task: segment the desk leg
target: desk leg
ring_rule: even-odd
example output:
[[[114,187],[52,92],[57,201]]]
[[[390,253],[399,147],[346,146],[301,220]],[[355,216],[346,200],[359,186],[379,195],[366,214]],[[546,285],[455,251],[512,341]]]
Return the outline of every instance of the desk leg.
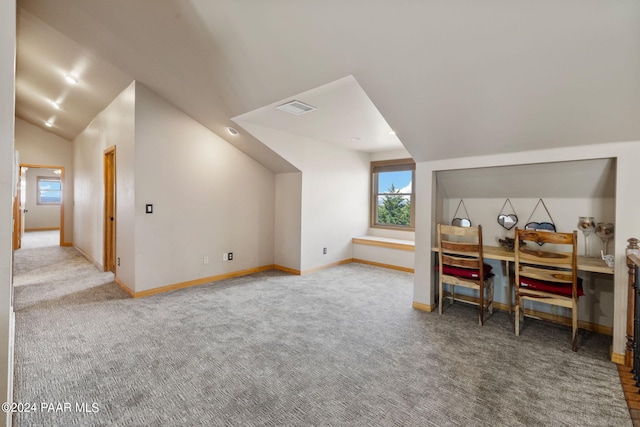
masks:
[[[511,277],[510,272],[510,261],[506,260],[505,261],[506,273],[505,277],[507,278],[507,296],[508,302],[509,314],[511,314],[513,310],[512,304],[513,290]]]

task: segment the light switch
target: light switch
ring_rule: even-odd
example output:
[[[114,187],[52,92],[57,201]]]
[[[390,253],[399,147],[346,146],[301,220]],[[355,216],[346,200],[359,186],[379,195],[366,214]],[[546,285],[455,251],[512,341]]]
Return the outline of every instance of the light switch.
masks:
[[[148,214],[152,214],[153,212],[153,204],[146,204],[146,213]]]

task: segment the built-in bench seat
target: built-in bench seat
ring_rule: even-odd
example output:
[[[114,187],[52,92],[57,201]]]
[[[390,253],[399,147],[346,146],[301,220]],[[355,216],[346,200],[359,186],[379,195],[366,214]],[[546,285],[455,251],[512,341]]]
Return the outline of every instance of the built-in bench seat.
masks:
[[[415,257],[414,253],[415,245],[415,241],[374,236],[362,236],[352,238],[353,248],[353,261],[405,271],[414,272]]]

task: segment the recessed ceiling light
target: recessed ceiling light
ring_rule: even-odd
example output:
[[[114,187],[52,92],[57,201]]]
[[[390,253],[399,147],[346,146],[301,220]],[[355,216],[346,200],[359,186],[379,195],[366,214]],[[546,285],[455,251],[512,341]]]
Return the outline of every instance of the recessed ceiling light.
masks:
[[[53,101],[50,101],[51,104],[55,109],[60,110],[61,108],[60,104],[57,103]]]
[[[299,101],[295,100],[278,106],[276,108],[294,115],[299,115],[307,113],[313,111],[317,110],[317,108]]]
[[[79,83],[79,79],[75,76],[71,74],[65,74],[65,79],[71,84],[75,84]]]
[[[393,130],[391,130],[387,133],[390,135],[394,135],[397,133]]]
[[[45,124],[45,126],[50,127],[54,126],[52,125],[54,124],[48,121],[47,120],[44,124]]]
[[[227,131],[232,135],[235,136],[239,134],[239,131],[236,129],[232,127],[227,127]]]

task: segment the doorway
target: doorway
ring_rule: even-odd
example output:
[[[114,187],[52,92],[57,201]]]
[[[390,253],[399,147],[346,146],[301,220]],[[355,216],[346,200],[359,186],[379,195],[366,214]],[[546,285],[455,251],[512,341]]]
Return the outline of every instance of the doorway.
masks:
[[[105,194],[104,206],[104,271],[116,272],[116,184],[116,157],[116,147],[114,146],[104,150],[104,196]]]
[[[14,250],[21,249],[25,232],[50,232],[55,232],[54,246],[64,246],[64,215],[65,201],[64,192],[65,170],[64,166],[31,164],[20,163],[16,193],[14,203]]]

